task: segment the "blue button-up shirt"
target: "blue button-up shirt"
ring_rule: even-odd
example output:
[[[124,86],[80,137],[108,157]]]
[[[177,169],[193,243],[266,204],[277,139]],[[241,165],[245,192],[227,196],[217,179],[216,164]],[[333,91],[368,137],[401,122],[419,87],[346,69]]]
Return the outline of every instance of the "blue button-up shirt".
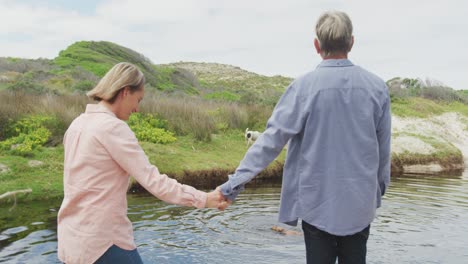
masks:
[[[376,208],[380,207],[382,197],[390,181],[390,150],[391,128],[390,100],[387,86],[382,79],[345,59],[322,61],[315,70],[295,79],[290,85],[277,104],[267,124],[267,128],[247,152],[235,172],[221,188],[222,193],[230,200],[234,200],[245,184],[251,180],[275,159],[289,140],[288,151],[284,167],[279,221],[291,225],[296,225],[299,218],[316,227],[331,234],[343,236],[357,233],[369,225],[375,217]]]

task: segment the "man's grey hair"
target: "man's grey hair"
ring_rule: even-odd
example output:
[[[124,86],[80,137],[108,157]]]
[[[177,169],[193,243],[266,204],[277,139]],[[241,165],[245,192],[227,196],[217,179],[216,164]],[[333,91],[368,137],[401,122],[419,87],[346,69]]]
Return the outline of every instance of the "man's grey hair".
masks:
[[[320,47],[322,56],[327,56],[339,54],[347,54],[350,50],[352,46],[352,34],[353,28],[352,23],[349,17],[346,13],[339,11],[329,11],[322,14],[317,21],[315,30]]]

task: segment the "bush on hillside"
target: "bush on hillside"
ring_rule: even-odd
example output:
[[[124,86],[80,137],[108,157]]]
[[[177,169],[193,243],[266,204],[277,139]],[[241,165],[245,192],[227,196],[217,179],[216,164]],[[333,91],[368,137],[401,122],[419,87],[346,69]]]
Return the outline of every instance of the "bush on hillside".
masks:
[[[174,86],[188,94],[199,94],[199,91],[196,89],[199,88],[198,78],[191,72],[187,70],[179,68],[175,68],[177,69],[172,69],[171,76],[171,82],[172,82]]]
[[[76,91],[83,94],[89,91],[95,87],[96,83],[92,81],[86,80],[78,82],[72,87],[73,91]]]
[[[420,79],[403,78],[396,77],[386,82],[392,99],[396,98],[400,98],[419,97],[424,98],[435,101],[439,101],[451,103],[452,102],[460,102],[468,105],[468,96],[464,96],[464,94],[444,85],[444,84],[438,81],[434,80],[428,79],[424,81]]]
[[[51,132],[46,128],[46,124],[54,121],[54,118],[47,116],[37,115],[33,115],[24,118],[18,121],[11,126],[7,128],[6,133],[7,139],[0,142],[0,150],[5,151],[11,154],[25,156],[31,155],[33,150],[37,149],[44,145],[49,139]]]
[[[143,141],[155,143],[165,144],[175,142],[176,138],[173,133],[167,130],[168,123],[165,120],[159,119],[150,114],[134,113],[129,117],[128,124],[132,130],[135,134],[139,141]]]
[[[129,62],[134,64],[139,67],[145,75],[147,82],[155,87],[157,83],[154,70],[150,60],[141,54],[122,46],[110,42],[102,41],[97,42],[91,41],[80,41],[72,44],[66,49],[59,52],[59,56],[53,61],[64,69],[71,69],[77,66],[81,67],[86,70],[91,72],[99,77],[103,77],[107,71],[111,69],[116,63],[123,62]]]
[[[41,71],[46,72],[50,71],[56,67],[51,62],[51,61],[47,59],[30,59],[8,58],[0,58],[0,72],[8,72],[8,71],[21,73],[25,73],[31,71]]]
[[[212,92],[205,95],[204,98],[210,100],[224,101],[231,102],[236,102],[240,100],[241,98],[241,96],[234,94],[228,91],[215,91],[217,92]]]
[[[421,89],[420,94],[421,97],[426,98],[432,100],[441,101],[452,102],[456,101],[468,104],[468,98],[463,96],[452,89],[448,87],[438,86],[434,86],[430,87],[425,87]]]
[[[8,90],[16,92],[29,93],[36,94],[40,94],[48,92],[48,89],[43,85],[30,79],[26,78],[19,78],[21,79],[7,86],[7,90]]]

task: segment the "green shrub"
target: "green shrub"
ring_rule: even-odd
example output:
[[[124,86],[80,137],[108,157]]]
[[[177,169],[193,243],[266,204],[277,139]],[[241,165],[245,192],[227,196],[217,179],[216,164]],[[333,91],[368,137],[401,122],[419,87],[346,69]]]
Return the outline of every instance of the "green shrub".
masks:
[[[165,120],[159,119],[150,114],[135,113],[131,115],[128,121],[129,126],[133,131],[138,139],[139,140],[148,142],[165,144],[175,142],[176,138],[173,133],[167,130],[168,123]]]
[[[85,81],[80,81],[75,84],[72,89],[81,93],[84,93],[92,89],[96,84],[95,82],[87,80],[83,80]]]
[[[19,92],[24,92],[28,93],[39,94],[47,92],[48,89],[43,85],[36,82],[34,82],[26,78],[27,79],[22,79],[7,86],[7,89],[12,91]]]
[[[44,145],[49,139],[51,132],[45,126],[46,123],[51,121],[54,119],[51,117],[38,115],[34,115],[22,119],[17,122],[13,125],[7,129],[7,133],[5,133],[11,137],[1,142],[0,143],[0,150],[9,152],[14,155],[19,155],[24,156],[31,155],[33,150],[37,149]]]
[[[67,76],[61,76],[57,77],[51,78],[47,81],[47,86],[50,87],[65,89],[69,89],[72,85],[74,81],[73,80],[71,77]]]
[[[156,89],[164,91],[171,91],[175,89],[175,86],[172,80],[172,75],[174,71],[174,69],[170,67],[154,66],[153,66],[156,72]]]
[[[139,67],[145,75],[147,83],[149,83],[154,87],[156,87],[157,83],[154,69],[150,60],[137,52],[132,50],[110,42],[102,41],[97,42],[91,41],[79,41],[71,45],[66,49],[59,52],[59,56],[54,59],[54,63],[62,68],[62,70],[68,69],[72,69],[78,66],[85,70],[90,72],[99,77],[103,77],[107,71],[111,69],[115,64],[124,61],[132,63]]]
[[[224,101],[235,102],[240,100],[241,98],[241,96],[235,94],[227,91],[219,91],[217,92],[213,92],[205,95],[204,98],[207,99],[217,100]]]
[[[421,91],[420,96],[424,98],[437,101],[454,102],[459,102],[463,103],[468,104],[468,100],[461,94],[451,88],[447,87],[439,86],[431,86],[429,87],[424,87]]]

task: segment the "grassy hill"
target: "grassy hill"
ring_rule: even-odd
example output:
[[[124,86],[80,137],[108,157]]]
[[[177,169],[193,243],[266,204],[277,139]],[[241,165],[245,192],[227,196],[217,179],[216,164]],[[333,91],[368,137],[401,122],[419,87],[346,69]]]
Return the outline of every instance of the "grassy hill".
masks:
[[[130,62],[138,66],[145,75],[147,82],[146,87],[148,91],[159,93],[194,96],[210,100],[274,105],[291,80],[290,78],[278,76],[268,77],[249,72],[233,66],[211,63],[178,63],[162,65],[155,64],[143,55],[137,52],[114,43],[103,41],[79,41],[60,51],[57,57],[52,60],[42,59],[0,58],[0,90],[9,90],[40,94],[48,93],[59,94],[83,93],[91,89],[104,74],[115,64],[122,61]]]
[[[281,95],[292,80],[292,78],[277,76],[268,77],[244,70],[236,66],[214,63],[181,62],[168,64],[155,64],[143,55],[135,51],[111,42],[101,41],[79,41],[60,51],[57,57],[52,60],[40,59],[0,58],[0,90],[7,90],[22,91],[39,94],[50,93],[62,95],[67,94],[82,94],[91,89],[104,74],[115,64],[122,61],[128,61],[138,66],[143,72],[147,80],[147,90],[156,93],[183,95],[191,97],[197,97],[212,101],[233,102],[274,106]],[[468,90],[455,91],[438,83],[428,83],[418,79],[396,77],[386,81],[394,98],[421,97],[441,101],[457,101],[468,103]]]
[[[268,77],[244,70],[238,67],[223,64],[213,63],[179,62],[170,64],[162,65],[171,67],[184,69],[194,73],[198,79],[201,86],[205,88],[203,98],[228,101],[234,101],[246,103],[261,103],[271,105],[275,105],[277,101],[293,78],[278,76]]]
[[[58,57],[54,58],[54,63],[64,69],[74,68],[78,66],[94,74],[99,77],[103,77],[106,72],[115,64],[124,61],[132,63],[138,66],[144,73],[149,83],[155,83],[155,77],[156,73],[150,60],[142,55],[132,50],[110,42],[103,41],[99,42],[89,41],[81,41],[70,45],[67,49],[60,51]]]
[[[144,73],[148,82],[146,86],[149,92],[141,104],[141,112],[153,115],[147,124],[159,124],[166,134],[173,134],[177,141],[162,144],[140,140],[151,161],[163,172],[192,184],[199,182],[198,175],[204,175],[206,181],[213,183],[216,176],[218,182],[236,167],[246,150],[243,132],[247,128],[262,131],[278,99],[292,79],[280,76],[267,77],[234,66],[214,63],[181,62],[169,64],[155,64],[137,52],[110,42],[94,42],[80,41],[64,49],[54,60],[40,59],[0,58],[0,193],[17,189],[33,187],[33,199],[60,196],[62,192],[63,150],[62,141],[64,132],[74,118],[83,112],[85,104],[90,102],[84,93],[93,87],[104,73],[117,62],[128,61],[137,65]],[[415,147],[403,148],[392,159],[399,169],[405,165],[436,161],[448,167],[453,163],[459,164],[463,157],[459,149],[463,148],[468,128],[468,90],[457,91],[439,84],[429,85],[414,79],[396,77],[388,81],[392,102],[392,114],[398,118],[393,137],[407,145],[407,140],[418,141],[419,145],[434,150],[428,154],[414,153]],[[152,136],[156,134],[149,126],[135,128]],[[457,125],[457,131],[462,131],[451,138],[445,136],[453,134],[453,123]],[[43,165],[29,165],[34,161],[41,161]],[[284,152],[275,167],[284,160]],[[433,127],[444,132],[434,133]],[[25,148],[27,140],[31,149]],[[451,125],[449,131],[442,130]],[[279,176],[278,169],[273,173]]]

